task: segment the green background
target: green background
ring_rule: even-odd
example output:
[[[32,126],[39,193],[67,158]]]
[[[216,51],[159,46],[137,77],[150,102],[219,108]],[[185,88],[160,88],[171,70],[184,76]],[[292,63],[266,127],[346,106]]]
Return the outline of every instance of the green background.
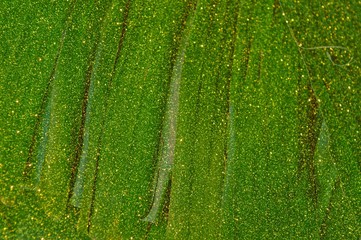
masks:
[[[289,1],[183,0],[137,1],[133,0],[67,1],[14,0],[0,2],[0,233],[1,239],[292,239],[357,239],[361,237],[360,215],[361,103],[360,59],[361,33],[361,5],[359,1]],[[141,221],[148,213],[151,207],[163,140],[167,111],[174,71],[181,71],[179,99],[179,110],[173,114],[177,121],[174,163],[162,202],[162,208],[154,224]],[[183,51],[184,56],[180,69],[174,69]],[[321,46],[338,46],[308,49]]]

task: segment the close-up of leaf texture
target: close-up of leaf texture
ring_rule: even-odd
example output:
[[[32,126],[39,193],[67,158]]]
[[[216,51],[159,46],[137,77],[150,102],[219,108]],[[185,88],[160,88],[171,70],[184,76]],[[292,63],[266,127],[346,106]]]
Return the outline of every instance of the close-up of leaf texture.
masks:
[[[361,225],[361,2],[356,0],[307,1],[303,0],[161,0],[157,1],[141,0],[48,0],[2,0],[0,4],[0,239],[251,239],[361,239]]]

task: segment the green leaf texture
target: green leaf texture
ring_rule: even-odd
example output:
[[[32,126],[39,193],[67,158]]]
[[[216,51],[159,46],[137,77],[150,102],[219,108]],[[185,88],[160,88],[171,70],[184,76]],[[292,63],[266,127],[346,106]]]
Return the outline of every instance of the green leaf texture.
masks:
[[[153,1],[119,0],[66,1],[15,0],[0,2],[0,239],[357,239],[361,237],[360,198],[361,180],[360,176],[361,86],[361,5],[359,1],[322,1],[290,0],[278,1],[209,0]]]

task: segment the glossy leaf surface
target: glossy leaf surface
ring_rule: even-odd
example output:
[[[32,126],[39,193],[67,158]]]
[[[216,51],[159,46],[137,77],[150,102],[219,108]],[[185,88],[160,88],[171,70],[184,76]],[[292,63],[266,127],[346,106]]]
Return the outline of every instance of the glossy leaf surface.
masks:
[[[0,123],[0,233],[3,239],[21,238],[100,239],[356,239],[361,236],[360,215],[360,192],[361,70],[360,66],[361,6],[358,1],[314,1],[208,1],[204,0],[172,1],[97,0],[93,1],[14,1],[0,2]]]

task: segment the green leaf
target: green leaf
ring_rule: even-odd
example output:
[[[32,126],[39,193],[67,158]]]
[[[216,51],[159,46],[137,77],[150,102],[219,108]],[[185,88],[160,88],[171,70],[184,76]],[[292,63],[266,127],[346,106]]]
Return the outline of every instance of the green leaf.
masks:
[[[87,1],[14,1],[1,1],[0,32],[0,227],[2,239],[54,239],[352,239],[361,237],[360,214],[360,158],[361,95],[360,74],[361,5],[356,1],[330,1],[326,3],[302,1],[212,1],[200,0],[166,1],[103,0]]]

